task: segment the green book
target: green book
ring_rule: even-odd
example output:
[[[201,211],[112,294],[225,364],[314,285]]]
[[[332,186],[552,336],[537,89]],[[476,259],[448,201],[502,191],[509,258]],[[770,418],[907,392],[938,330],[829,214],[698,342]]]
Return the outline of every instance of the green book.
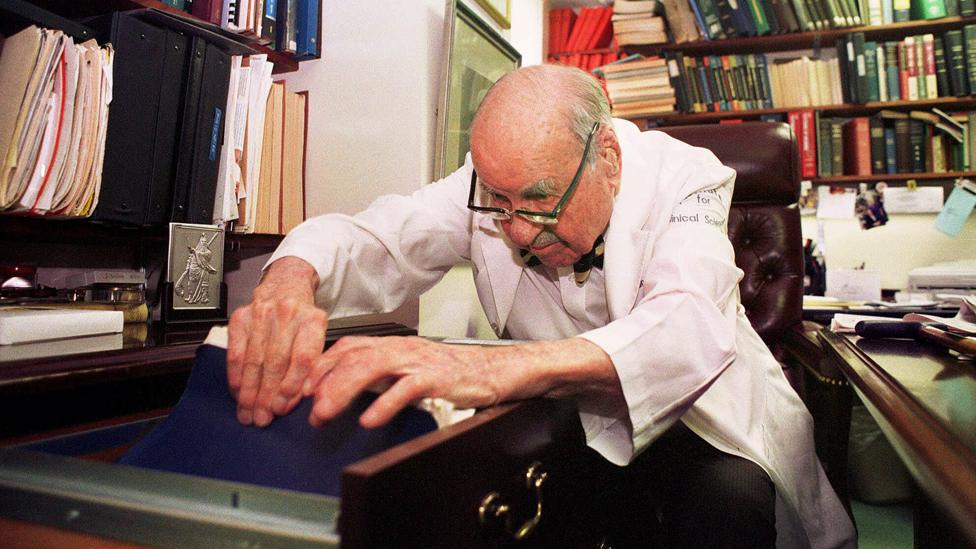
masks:
[[[959,0],[959,7],[960,15],[965,17],[970,16],[976,14],[976,0]]]
[[[936,73],[937,93],[937,97],[950,97],[953,95],[949,81],[947,60],[943,46],[943,41],[941,37],[934,37],[934,56]]]
[[[968,83],[970,93],[976,90],[976,25],[966,25],[963,29],[964,42],[965,46],[965,61],[967,69]]]
[[[864,65],[866,76],[866,95],[863,99],[867,101],[880,101],[880,85],[878,77],[877,56],[876,54],[877,46],[876,42],[870,41],[864,42]]]
[[[707,31],[708,36],[712,39],[723,39],[727,38],[722,26],[719,16],[718,10],[712,0],[689,0],[695,3],[698,8]]]
[[[750,16],[755,26],[757,35],[762,35],[770,33],[770,26],[763,9],[758,0],[749,0],[745,2]]]
[[[805,4],[803,0],[790,0],[790,3],[797,18],[801,31],[810,31],[815,30],[815,26],[808,13]]]
[[[911,0],[911,9],[912,19],[934,19],[946,17],[946,9],[945,0]]]
[[[951,95],[959,97],[968,95],[969,91],[965,52],[963,42],[963,36],[962,31],[958,29],[954,29],[946,32],[943,36],[946,58],[946,64],[951,92]]]

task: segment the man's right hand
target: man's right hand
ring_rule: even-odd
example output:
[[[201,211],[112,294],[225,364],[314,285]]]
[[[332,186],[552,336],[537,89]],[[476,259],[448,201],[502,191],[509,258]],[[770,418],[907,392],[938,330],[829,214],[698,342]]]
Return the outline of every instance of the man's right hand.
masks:
[[[270,424],[274,416],[288,414],[302,398],[301,388],[314,360],[323,352],[328,317],[325,311],[314,306],[314,292],[320,280],[311,264],[295,257],[285,257],[276,261],[266,269],[261,281],[254,291],[252,303],[236,310],[231,317],[228,329],[229,338],[227,356],[229,388],[238,402],[238,419],[243,424],[254,424],[260,427]]]

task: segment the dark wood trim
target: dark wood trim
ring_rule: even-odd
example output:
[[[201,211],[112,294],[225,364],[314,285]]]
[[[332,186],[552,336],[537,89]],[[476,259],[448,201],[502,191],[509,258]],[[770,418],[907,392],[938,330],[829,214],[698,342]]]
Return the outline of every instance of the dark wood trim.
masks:
[[[815,49],[823,47],[833,47],[837,39],[853,32],[864,32],[866,40],[890,40],[909,35],[932,33],[938,33],[976,22],[976,16],[962,17],[955,16],[931,20],[919,20],[876,26],[860,26],[809,32],[793,33],[752,37],[744,37],[710,41],[704,40],[676,44],[672,43],[641,46],[629,46],[622,48],[626,51],[648,55],[658,55],[666,51],[680,51],[687,55],[740,53],[771,51],[782,51],[796,49]]]
[[[948,172],[934,173],[930,172],[918,173],[881,174],[861,175],[848,175],[817,178],[811,178],[812,184],[832,184],[855,183],[875,181],[886,181],[931,180],[943,180],[961,178],[971,178],[976,177],[976,171],[966,171],[962,172]]]
[[[954,111],[976,107],[976,96],[966,97],[943,97],[932,99],[905,101],[871,102],[860,104],[845,104],[799,107],[784,107],[780,108],[694,113],[670,113],[634,118],[633,121],[642,120],[653,121],[661,125],[679,125],[696,124],[738,119],[749,120],[756,120],[765,115],[782,115],[798,111],[820,111],[823,115],[836,116],[865,116],[873,114],[882,109],[905,111],[926,109],[936,107]]]
[[[951,517],[972,543],[976,544],[976,454],[956,437],[915,399],[903,386],[848,338],[825,329],[818,333],[828,354],[832,357],[858,393],[906,464],[921,489],[945,512]],[[936,353],[945,352],[933,345],[918,343],[921,348]]]

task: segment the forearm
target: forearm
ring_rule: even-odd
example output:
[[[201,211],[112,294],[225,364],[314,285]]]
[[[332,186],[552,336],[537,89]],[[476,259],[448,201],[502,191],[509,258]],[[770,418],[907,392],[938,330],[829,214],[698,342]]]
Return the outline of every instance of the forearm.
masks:
[[[596,344],[581,338],[570,338],[556,341],[542,341],[507,347],[492,347],[487,349],[487,362],[491,370],[500,376],[499,390],[502,401],[541,396],[584,399],[588,401],[605,403],[610,411],[624,401],[619,379],[610,357]]]

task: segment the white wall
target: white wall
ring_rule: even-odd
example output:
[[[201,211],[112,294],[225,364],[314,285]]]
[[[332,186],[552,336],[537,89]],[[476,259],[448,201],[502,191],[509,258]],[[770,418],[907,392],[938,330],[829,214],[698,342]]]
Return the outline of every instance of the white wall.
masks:
[[[863,231],[856,220],[822,220],[826,252],[825,257],[827,268],[858,268],[863,262],[865,269],[880,271],[882,288],[899,289],[907,288],[908,271],[915,267],[929,265],[936,262],[964,259],[976,259],[976,215],[971,215],[960,235],[952,238],[934,229],[935,214],[891,214],[887,225]],[[817,239],[819,221],[812,216],[803,216],[802,229],[804,238]]]
[[[432,180],[436,114],[441,74],[441,57],[445,0],[414,0],[403,2],[368,0],[323,2],[322,25],[322,58],[301,63],[298,71],[283,76],[290,91],[309,90],[309,114],[306,197],[307,212],[310,216],[328,212],[354,213],[366,207],[377,195],[388,193],[409,193]],[[526,63],[540,63],[542,56],[542,0],[512,0],[512,30],[502,30],[474,0],[463,0],[521,51]],[[228,273],[226,279],[231,288],[230,305],[231,310],[247,302],[267,255],[243,261],[241,270]],[[413,326],[418,324],[418,303],[413,301],[389,319]]]

